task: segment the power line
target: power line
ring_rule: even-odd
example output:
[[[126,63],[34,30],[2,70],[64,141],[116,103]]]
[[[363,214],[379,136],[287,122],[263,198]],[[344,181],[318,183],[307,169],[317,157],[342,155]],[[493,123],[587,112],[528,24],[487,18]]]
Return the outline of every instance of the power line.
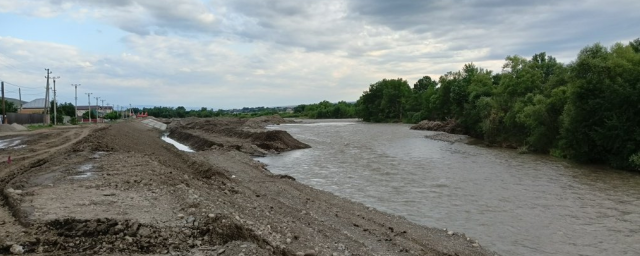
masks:
[[[32,87],[26,86],[22,86],[8,82],[4,80],[1,77],[0,80],[4,81],[4,83],[10,85],[21,88],[32,89],[40,89],[42,88]]]
[[[37,95],[41,95],[45,93],[39,93],[25,94],[24,93],[21,95],[28,95],[26,96]]]
[[[0,64],[4,65],[4,67],[9,67],[21,73],[26,74],[28,73],[24,72],[27,70],[22,70],[11,64],[7,62],[0,62]],[[26,71],[32,74],[34,74],[37,72],[30,70],[28,71]]]

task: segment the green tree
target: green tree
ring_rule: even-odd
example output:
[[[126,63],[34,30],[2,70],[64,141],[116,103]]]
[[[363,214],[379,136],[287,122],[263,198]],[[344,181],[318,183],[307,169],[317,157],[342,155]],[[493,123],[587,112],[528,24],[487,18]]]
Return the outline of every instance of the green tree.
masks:
[[[640,38],[636,38],[636,39],[630,42],[629,43],[629,48],[630,46],[632,50],[637,53],[640,53]]]
[[[120,113],[116,111],[114,111],[107,113],[104,117],[105,119],[114,120],[119,119],[121,118],[121,114]]]
[[[609,49],[599,44],[592,45],[581,50],[576,61],[570,65],[571,74],[568,95],[568,99],[563,118],[561,133],[560,150],[567,157],[581,162],[598,163],[607,163],[617,168],[632,168],[632,156],[640,151],[640,103],[640,53],[636,52],[632,44],[626,46],[618,43]]]
[[[371,84],[369,91],[365,91],[358,101],[357,114],[365,121],[379,122],[390,121],[402,121],[404,116],[406,115],[407,103],[411,95],[411,89],[406,80],[400,78],[396,79],[384,79],[374,84]]]
[[[175,109],[176,114],[175,112],[175,115],[176,117],[183,118],[187,116],[187,111],[185,107],[181,106],[180,106]]]
[[[5,109],[6,113],[15,113],[19,110],[18,109],[13,102],[7,101],[5,101]],[[1,105],[0,108],[2,107]]]
[[[97,113],[95,109],[91,109],[90,113],[91,119],[95,119],[97,117]],[[83,113],[82,116],[83,119],[89,119],[89,111],[87,111]]]

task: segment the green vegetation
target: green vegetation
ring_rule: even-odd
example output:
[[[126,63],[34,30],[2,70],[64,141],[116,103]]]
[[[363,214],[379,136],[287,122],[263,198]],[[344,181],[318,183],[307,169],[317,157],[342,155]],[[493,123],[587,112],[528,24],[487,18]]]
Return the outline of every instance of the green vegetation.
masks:
[[[364,121],[377,122],[405,122],[414,123],[424,120],[456,120],[460,129],[469,135],[482,139],[491,144],[517,148],[521,151],[545,153],[585,163],[607,164],[615,168],[640,170],[640,38],[626,44],[618,43],[609,48],[596,44],[582,48],[576,60],[567,65],[560,63],[554,58],[543,53],[536,54],[530,59],[517,56],[507,56],[501,73],[495,73],[467,63],[460,71],[450,72],[441,76],[437,83],[426,75],[410,88],[407,82],[401,79],[383,80],[371,85],[368,91],[364,92],[357,103],[357,113]]]
[[[296,106],[293,110],[294,114],[299,117],[304,117],[314,119],[327,119],[356,118],[356,111],[355,104],[342,101],[335,104],[327,101],[322,101],[322,102],[315,104],[304,105],[304,104]]]
[[[97,115],[97,111],[94,109],[89,110],[91,111],[86,111],[82,114],[82,118],[85,119],[89,119],[90,116],[91,118],[92,119],[96,119]]]
[[[295,107],[273,107],[275,108],[260,107],[225,110],[214,110],[203,107],[198,110],[188,110],[181,106],[176,108],[168,107],[158,107],[138,109],[133,109],[135,113],[145,112],[150,116],[165,118],[173,118],[196,117],[204,118],[215,117],[234,117],[247,118],[277,114],[283,117],[296,117],[317,119],[334,118],[355,118],[355,104],[342,101],[334,104],[327,101],[323,101],[317,104],[299,105]]]
[[[42,124],[39,124],[35,125],[28,125],[26,128],[31,131],[43,129],[49,128],[53,127],[53,124],[44,125]]]
[[[116,111],[112,111],[104,115],[104,119],[114,120],[122,118],[122,114],[120,112]]]
[[[63,104],[58,103],[56,111],[57,115],[56,114],[57,122],[58,124],[62,124],[64,121],[64,116],[75,117],[75,106],[71,103],[61,103]],[[50,122],[54,124],[54,101],[51,101],[50,106],[49,112],[50,114]]]
[[[19,110],[18,109],[13,102],[7,101],[4,102],[5,106],[6,113],[15,113]],[[0,108],[2,108],[2,106],[0,106]],[[2,104],[1,101],[0,104]],[[0,110],[1,112],[1,109]]]

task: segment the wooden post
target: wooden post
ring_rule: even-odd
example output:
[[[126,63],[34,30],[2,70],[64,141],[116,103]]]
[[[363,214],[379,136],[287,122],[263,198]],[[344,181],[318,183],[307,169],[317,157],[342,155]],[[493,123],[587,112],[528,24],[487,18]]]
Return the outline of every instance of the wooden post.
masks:
[[[2,120],[4,124],[7,124],[8,122],[6,118],[6,112],[5,99],[4,82],[0,82],[1,86],[2,102]]]

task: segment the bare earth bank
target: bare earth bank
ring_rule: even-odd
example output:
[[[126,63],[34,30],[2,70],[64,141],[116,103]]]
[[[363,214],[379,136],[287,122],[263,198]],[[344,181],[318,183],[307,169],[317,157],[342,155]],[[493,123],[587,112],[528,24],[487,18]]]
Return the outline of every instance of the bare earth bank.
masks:
[[[112,125],[79,127],[72,129],[54,129],[20,134],[0,135],[0,140],[19,140],[10,147],[0,148],[0,188],[2,192],[0,215],[0,254],[20,253],[63,254],[108,254],[119,255],[142,254],[205,255],[495,255],[463,234],[425,227],[301,184],[286,176],[273,175],[251,156],[309,147],[286,134],[261,129],[275,120],[203,119],[178,120],[161,120],[168,124],[172,136],[196,149],[196,153],[183,152],[160,140],[162,133],[137,121],[129,121]],[[4,161],[10,154],[14,160],[10,165]]]

